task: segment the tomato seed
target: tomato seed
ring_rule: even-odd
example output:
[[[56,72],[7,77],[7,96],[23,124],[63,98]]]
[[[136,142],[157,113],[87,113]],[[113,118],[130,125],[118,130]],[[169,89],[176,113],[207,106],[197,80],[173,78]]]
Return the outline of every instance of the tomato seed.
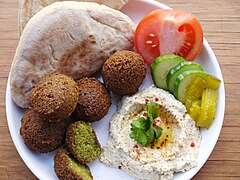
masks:
[[[155,37],[156,36],[152,33],[148,35],[151,37]]]
[[[150,41],[146,41],[146,44],[152,44],[154,42]]]

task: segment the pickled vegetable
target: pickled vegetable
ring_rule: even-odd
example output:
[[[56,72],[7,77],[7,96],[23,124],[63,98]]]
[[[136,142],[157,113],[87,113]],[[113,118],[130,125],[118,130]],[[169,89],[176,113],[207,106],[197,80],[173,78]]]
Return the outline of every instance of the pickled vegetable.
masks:
[[[189,114],[192,119],[196,121],[198,120],[198,117],[201,111],[201,100],[196,100],[191,103],[191,107],[189,109]]]
[[[202,98],[201,107],[201,111],[196,121],[196,126],[203,127],[207,128],[208,129],[211,125],[215,115],[216,110],[217,102],[218,93],[216,89],[207,88],[203,91]]]
[[[218,89],[221,82],[220,80],[203,71],[195,70],[189,70],[185,71],[178,76],[174,84],[174,94],[176,98],[180,101],[185,104],[186,100],[186,91],[189,87],[194,81],[197,77],[201,77],[202,78],[207,82],[207,86],[205,87],[209,88]]]
[[[200,77],[196,77],[193,81],[188,87],[186,91],[186,100],[185,104],[188,111],[189,113],[190,109],[191,105],[192,105],[193,101],[200,100],[202,97],[203,91],[206,87],[207,89],[207,84],[206,80],[202,78],[199,76]]]
[[[212,75],[210,75],[207,80],[207,86],[208,88],[217,89],[219,88],[221,81],[222,80],[220,80],[216,77]]]

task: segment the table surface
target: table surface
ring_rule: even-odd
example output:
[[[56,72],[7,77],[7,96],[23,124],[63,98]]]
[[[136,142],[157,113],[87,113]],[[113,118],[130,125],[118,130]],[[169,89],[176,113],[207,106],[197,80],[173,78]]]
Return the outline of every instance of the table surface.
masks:
[[[205,36],[215,53],[221,68],[224,78],[226,94],[226,105],[225,116],[222,130],[218,141],[211,155],[208,160],[202,168],[193,179],[240,179],[240,80],[239,76],[240,72],[240,11],[239,0],[165,0],[161,0],[161,2],[175,9],[190,12],[197,16],[201,23],[204,31]],[[0,0],[0,88],[0,149],[0,179],[37,179],[26,166],[17,152],[11,138],[7,123],[5,109],[5,100],[6,86],[8,75],[14,54],[19,40],[18,25],[18,0]]]

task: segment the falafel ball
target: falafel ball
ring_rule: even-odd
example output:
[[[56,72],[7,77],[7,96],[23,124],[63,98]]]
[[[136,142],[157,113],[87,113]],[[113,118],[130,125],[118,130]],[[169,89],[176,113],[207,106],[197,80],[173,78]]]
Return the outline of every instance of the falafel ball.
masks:
[[[93,178],[90,170],[88,166],[84,164],[82,164],[75,160],[74,157],[71,156],[70,152],[65,149],[59,149],[57,153],[54,157],[54,170],[56,174],[60,180],[92,180]]]
[[[32,108],[49,120],[50,122],[54,122],[68,118],[71,115],[75,108],[77,104],[79,91],[76,83],[72,78],[62,74],[55,72],[46,75],[38,82],[32,91],[30,99]]]
[[[108,91],[100,81],[95,78],[83,78],[79,80],[78,79],[77,84],[79,88],[79,94],[78,103],[77,105],[74,113],[77,119],[79,119],[83,120],[87,122],[92,122],[97,121],[101,119],[107,114],[109,109],[111,105],[111,99]]]
[[[76,121],[69,126],[67,130],[66,137],[66,144],[68,148],[71,153],[78,161],[82,163],[86,163],[91,162],[100,157],[101,153],[101,146],[98,140],[94,130],[89,123],[88,123],[81,121]]]
[[[64,143],[66,131],[67,129],[67,124],[65,121],[61,121],[56,123],[51,123],[47,120],[42,118],[36,111],[32,110],[27,110],[24,114],[21,121],[20,135],[21,135],[26,145],[31,149],[38,152],[43,153],[51,152],[59,147]]]
[[[106,61],[103,66],[102,70],[102,74],[103,78],[106,88],[107,88],[115,94],[124,95],[129,95],[133,94],[137,92],[139,87],[142,83],[146,75],[146,70],[143,58],[138,54],[134,52],[125,50],[123,50],[115,53],[108,59]]]

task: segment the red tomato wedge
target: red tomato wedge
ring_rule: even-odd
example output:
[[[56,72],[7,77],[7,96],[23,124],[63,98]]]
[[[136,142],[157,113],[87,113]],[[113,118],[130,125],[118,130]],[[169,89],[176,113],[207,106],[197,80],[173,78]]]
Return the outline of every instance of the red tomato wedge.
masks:
[[[191,13],[181,12],[174,10],[155,10],[143,18],[139,23],[136,29],[134,37],[134,43],[137,53],[141,54],[147,64],[149,65],[159,56],[169,54],[175,54],[180,56],[186,59],[186,60],[193,61],[201,51],[203,44],[203,33],[202,28],[198,20]]]

